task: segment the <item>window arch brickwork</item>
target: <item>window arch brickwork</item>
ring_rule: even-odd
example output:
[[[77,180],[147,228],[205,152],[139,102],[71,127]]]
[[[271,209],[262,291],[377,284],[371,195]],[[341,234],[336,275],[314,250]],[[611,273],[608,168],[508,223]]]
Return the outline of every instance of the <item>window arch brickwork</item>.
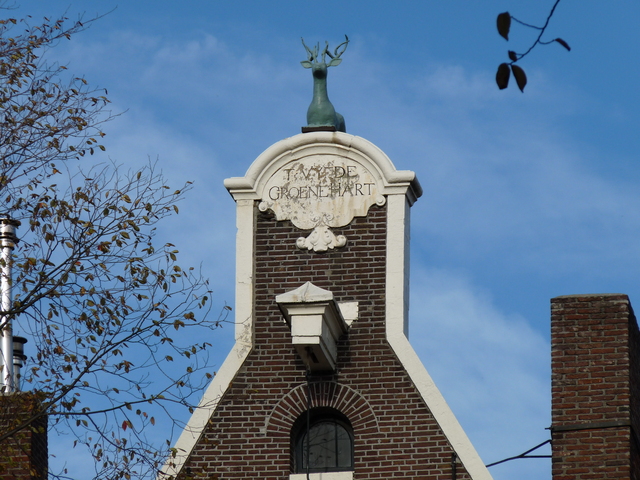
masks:
[[[379,430],[377,419],[365,397],[353,389],[334,382],[311,382],[310,387],[310,408],[327,407],[337,410],[347,417],[351,423],[355,435],[361,438],[377,434]],[[275,406],[266,421],[265,430],[269,435],[280,435],[289,437],[294,423],[299,416],[307,410],[307,384],[303,384],[296,387]]]

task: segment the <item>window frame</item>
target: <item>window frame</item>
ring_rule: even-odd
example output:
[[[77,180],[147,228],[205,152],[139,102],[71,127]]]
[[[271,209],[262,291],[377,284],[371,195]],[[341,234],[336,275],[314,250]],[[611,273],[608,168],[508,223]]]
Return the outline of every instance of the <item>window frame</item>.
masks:
[[[349,462],[349,467],[342,466],[315,468],[310,467],[308,472],[313,474],[339,472],[353,472],[354,468],[354,435],[352,426],[347,417],[336,409],[319,407],[311,409],[309,426],[307,426],[307,411],[303,412],[296,421],[292,429],[291,440],[292,466],[292,473],[297,474],[303,474],[307,472],[305,464],[306,443],[305,438],[308,431],[321,424],[328,423],[333,425],[337,428],[342,428],[347,435],[349,442],[349,450],[348,454]],[[335,451],[336,464],[338,462],[338,445],[336,442]],[[338,437],[334,436],[334,440]]]

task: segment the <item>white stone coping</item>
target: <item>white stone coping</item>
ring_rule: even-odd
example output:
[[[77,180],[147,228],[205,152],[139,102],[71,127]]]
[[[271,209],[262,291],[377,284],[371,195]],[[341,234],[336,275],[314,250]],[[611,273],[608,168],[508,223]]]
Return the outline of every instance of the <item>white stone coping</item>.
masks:
[[[303,303],[326,302],[334,301],[334,294],[328,290],[321,288],[308,281],[296,289],[295,289],[276,296],[276,301],[278,304],[283,303]]]
[[[276,296],[275,300],[284,316],[286,321],[290,328],[292,327],[292,317],[298,315],[310,315],[319,314],[326,319],[326,323],[337,336],[348,331],[348,326],[342,314],[339,304],[335,301],[333,293],[328,290],[318,287],[309,281],[301,286],[291,291]]]
[[[422,189],[413,171],[398,171],[385,153],[376,146],[363,138],[340,132],[311,132],[293,136],[276,143],[263,152],[252,164],[244,177],[227,178],[223,183],[235,199],[250,199],[257,200],[262,198],[262,191],[267,181],[283,166],[292,161],[312,155],[332,155],[348,158],[363,165],[377,179],[382,195],[395,194],[406,194],[411,204],[422,195]]]
[[[235,325],[235,344],[207,388],[200,402],[183,430],[174,446],[176,453],[175,457],[167,459],[157,478],[162,480],[174,477],[178,474],[198,441],[215,410],[222,396],[227,390],[253,347],[254,283],[254,258],[255,210],[252,200],[238,200],[236,207],[237,211],[236,224],[238,230],[236,240],[236,292]]]
[[[312,473],[308,475],[309,480],[352,480],[354,471],[344,471],[342,472],[334,472]],[[307,476],[306,472],[301,474],[289,474],[289,480],[307,480]]]
[[[389,342],[423,398],[438,424],[447,438],[459,459],[473,480],[493,480],[491,475],[444,398],[403,333],[392,335],[387,332]]]
[[[222,395],[228,388],[253,346],[253,239],[255,224],[253,201],[261,198],[261,189],[274,172],[284,164],[301,156],[312,154],[334,154],[348,157],[361,163],[373,173],[377,173],[385,195],[389,195],[387,235],[386,316],[386,331],[387,339],[470,476],[474,480],[493,480],[489,472],[407,339],[409,252],[409,208],[422,193],[422,189],[414,173],[409,171],[396,171],[389,158],[376,146],[362,138],[338,132],[314,132],[299,135],[280,141],[261,154],[250,167],[245,176],[225,180],[225,186],[237,202],[238,210],[236,293],[236,343],[207,390],[201,402],[174,447],[178,450],[176,458],[168,460],[158,478],[165,479],[179,472],[213,414]],[[353,472],[310,473],[310,480],[353,480]],[[353,302],[340,308],[348,325],[357,316],[358,304]],[[306,480],[307,474],[291,474],[289,480]]]
[[[408,340],[407,335],[407,324],[409,305],[409,219],[410,213],[408,201],[398,196],[389,196],[387,219],[386,306],[386,338],[419,392],[446,437],[470,476],[474,480],[493,480],[480,457]]]
[[[233,348],[214,377],[199,404],[190,418],[174,446],[176,453],[175,457],[167,459],[158,476],[158,480],[164,480],[176,477],[181,470],[186,460],[197,443],[215,410],[222,396],[228,388],[250,351],[250,346],[242,343],[238,339]]]

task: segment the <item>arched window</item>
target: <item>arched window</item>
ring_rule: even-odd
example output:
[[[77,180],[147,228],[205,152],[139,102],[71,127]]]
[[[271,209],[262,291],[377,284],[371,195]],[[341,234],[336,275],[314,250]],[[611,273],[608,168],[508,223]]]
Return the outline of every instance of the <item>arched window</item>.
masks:
[[[308,471],[314,473],[322,472],[349,471],[353,470],[353,433],[351,425],[346,417],[336,410],[325,408],[311,409],[308,416],[306,411],[295,422],[292,432],[292,452],[294,456],[293,463],[295,473],[306,473],[308,464]]]

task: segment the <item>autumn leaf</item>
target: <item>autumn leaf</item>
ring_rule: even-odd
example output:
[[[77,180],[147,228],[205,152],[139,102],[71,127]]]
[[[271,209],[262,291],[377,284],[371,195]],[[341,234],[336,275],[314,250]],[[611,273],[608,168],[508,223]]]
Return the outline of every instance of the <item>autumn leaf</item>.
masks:
[[[503,63],[499,65],[496,75],[496,82],[499,88],[500,89],[504,89],[508,87],[509,80],[510,76],[510,71],[508,63]]]
[[[554,41],[558,43],[563,46],[563,47],[569,51],[571,51],[571,47],[569,46],[567,42],[560,38],[556,38]]]
[[[521,91],[522,93],[527,83],[527,78],[525,73],[523,69],[517,65],[511,65],[511,68],[513,72],[514,77],[518,86]]]
[[[509,34],[511,22],[511,15],[507,12],[503,12],[497,16],[497,26],[498,32],[505,40],[509,40],[508,36]]]

